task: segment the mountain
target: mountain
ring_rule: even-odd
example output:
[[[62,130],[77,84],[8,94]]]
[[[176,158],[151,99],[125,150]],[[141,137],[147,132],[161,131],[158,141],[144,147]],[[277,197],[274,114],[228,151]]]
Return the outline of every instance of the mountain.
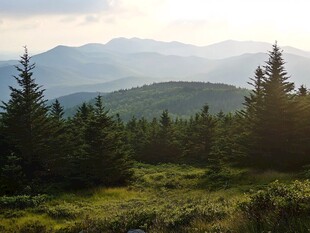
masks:
[[[140,86],[147,84],[170,81],[199,81],[231,84],[242,87],[248,87],[247,82],[253,75],[257,65],[263,65],[268,58],[267,51],[271,49],[271,45],[267,43],[253,42],[226,41],[208,46],[198,46],[174,42],[164,42],[134,38],[130,39],[122,38],[116,38],[105,44],[89,44],[78,47],[58,46],[46,52],[33,56],[32,61],[36,63],[34,74],[36,81],[46,89],[45,96],[49,99],[77,92],[108,92]],[[292,75],[292,79],[297,85],[304,84],[310,87],[310,56],[308,52],[291,47],[283,47],[291,53],[284,53],[288,74]],[[12,75],[18,75],[14,67],[19,62],[10,60],[0,62],[0,100],[7,100],[9,96],[8,85],[17,85]]]
[[[74,93],[72,94],[73,96],[75,93],[79,93],[82,89],[84,92],[92,92],[103,93],[112,92],[116,90],[123,89],[125,89],[133,87],[137,87],[142,85],[149,84],[153,83],[157,81],[157,82],[160,80],[155,79],[140,77],[127,77],[119,79],[113,81],[102,83],[92,84],[73,86],[64,86],[52,87],[49,89],[47,89],[45,93],[49,96],[53,95],[56,96],[62,96],[66,93]]]
[[[163,110],[167,109],[173,117],[188,117],[195,114],[197,112],[207,103],[209,105],[211,113],[215,114],[222,110],[227,113],[241,109],[244,101],[244,96],[248,94],[248,89],[238,88],[231,85],[199,82],[164,82],[126,90],[121,90],[104,95],[103,99],[106,108],[110,110],[110,114],[114,114],[119,113],[122,119],[126,121],[130,119],[133,115],[138,118],[143,117],[151,120],[154,116],[159,117]],[[66,109],[66,116],[73,116],[78,106],[72,108]],[[68,99],[73,97],[69,95],[59,99],[60,103],[64,102],[68,106]],[[84,101],[87,102],[89,93],[85,95]],[[89,102],[94,104],[94,99]],[[81,92],[80,97],[84,96]]]
[[[252,53],[265,52],[271,48],[271,44],[262,42],[256,42],[250,41],[242,42],[230,40],[225,41],[207,46],[197,46],[188,44],[184,44],[179,42],[159,42],[154,40],[134,38],[130,39],[122,38],[116,38],[109,42],[104,46],[100,48],[101,51],[106,50],[112,51],[120,53],[133,53],[154,52],[159,53],[165,55],[188,56],[196,56],[211,59],[222,59],[230,57],[235,56],[241,55],[245,53]],[[88,47],[85,45],[84,49]]]
[[[65,96],[57,97],[57,99],[61,104],[64,108],[65,109],[71,108],[75,106],[79,105],[84,102],[88,102],[92,99],[99,95],[99,94],[103,96],[106,93],[90,92],[77,92],[79,93],[70,94]],[[51,105],[56,99],[52,99],[47,102],[48,105]]]
[[[172,41],[174,42],[162,42],[154,40],[134,38],[130,39],[124,38],[117,38],[112,40],[105,45],[95,44],[87,44],[79,48],[85,51],[111,51],[121,53],[134,53],[153,52],[165,55],[188,56],[196,56],[211,59],[223,59],[248,53],[266,53],[270,50],[272,45],[271,43],[251,41],[239,41],[229,40],[205,46],[198,46]],[[289,46],[284,46],[283,50],[289,53],[310,58],[310,52],[305,51]]]

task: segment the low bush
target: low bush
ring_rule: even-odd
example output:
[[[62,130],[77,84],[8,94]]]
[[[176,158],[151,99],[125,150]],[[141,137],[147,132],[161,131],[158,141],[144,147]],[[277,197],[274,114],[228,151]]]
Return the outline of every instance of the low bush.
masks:
[[[63,203],[52,206],[43,206],[37,211],[45,213],[49,216],[54,219],[75,219],[80,213],[81,212],[79,208],[75,205],[70,203],[64,202]]]
[[[290,184],[279,183],[278,181],[273,182],[264,189],[257,192],[249,196],[249,200],[240,204],[241,209],[246,217],[250,222],[253,229],[257,232],[267,231],[278,232],[309,232],[307,231],[302,231],[310,228],[310,180],[305,181],[296,181]]]
[[[18,209],[23,209],[31,207],[36,207],[45,202],[51,199],[51,197],[47,195],[41,195],[33,196],[25,195],[21,195],[19,196],[4,196],[0,197],[0,208],[3,209],[9,208]]]
[[[48,229],[48,227],[38,221],[30,221],[20,226],[17,232],[20,233],[51,233],[52,231],[52,229]]]
[[[60,230],[59,232],[73,233],[83,231],[97,233],[97,232],[116,233],[126,232],[130,229],[139,228],[149,232],[158,232],[158,228],[163,232],[182,232],[185,227],[189,227],[194,220],[197,219],[207,222],[211,222],[220,220],[230,215],[231,208],[229,206],[232,204],[227,202],[212,203],[205,199],[204,200],[192,198],[179,200],[176,196],[168,196],[166,200],[160,198],[144,202],[135,201],[123,207],[125,209],[105,218],[101,218],[89,217],[74,225]]]

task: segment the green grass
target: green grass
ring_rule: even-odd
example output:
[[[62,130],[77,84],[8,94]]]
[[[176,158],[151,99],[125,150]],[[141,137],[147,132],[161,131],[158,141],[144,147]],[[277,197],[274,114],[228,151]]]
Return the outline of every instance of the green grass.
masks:
[[[70,233],[79,232],[83,229],[87,229],[87,232],[125,232],[131,228],[141,228],[150,233],[175,232],[244,232],[244,228],[251,233],[256,230],[249,230],[253,225],[239,208],[239,203],[248,201],[249,197],[244,194],[266,187],[268,183],[277,180],[288,183],[296,179],[296,175],[276,172],[274,171],[260,172],[247,169],[225,168],[219,174],[211,175],[209,170],[186,165],[163,164],[159,165],[136,164],[134,168],[134,180],[126,187],[105,188],[101,187],[84,191],[65,193],[60,194],[51,200],[47,200],[38,206],[21,209],[1,208],[0,213],[0,232],[62,232]]]

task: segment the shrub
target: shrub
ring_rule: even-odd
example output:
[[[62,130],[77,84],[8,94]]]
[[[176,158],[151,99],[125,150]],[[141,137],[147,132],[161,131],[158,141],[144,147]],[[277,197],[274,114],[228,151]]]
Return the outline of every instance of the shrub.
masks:
[[[77,206],[74,205],[70,203],[65,202],[59,205],[51,206],[46,207],[48,206],[43,207],[43,212],[47,213],[49,216],[55,219],[73,219],[77,217],[80,213],[80,211]]]
[[[9,210],[5,210],[3,213],[3,217],[6,218],[17,218],[25,216],[25,212],[23,211]]]
[[[310,179],[310,165],[307,165],[303,167],[303,172],[302,170],[301,176],[307,179]]]
[[[19,227],[18,232],[21,233],[48,233],[52,232],[52,230],[47,228],[46,226],[38,221],[31,221],[29,222],[28,222]]]
[[[250,196],[248,201],[240,204],[241,209],[245,215],[254,225],[257,230],[272,230],[272,232],[290,232],[286,229],[294,229],[299,232],[296,228],[307,229],[306,224],[309,228],[310,198],[310,183],[308,180],[303,182],[297,181],[290,184],[283,184],[276,181],[267,186],[266,188],[255,193]]]
[[[45,202],[51,199],[51,197],[47,195],[41,195],[33,196],[25,195],[21,195],[19,196],[4,196],[0,197],[0,208],[6,208],[23,209],[31,207],[36,207]]]

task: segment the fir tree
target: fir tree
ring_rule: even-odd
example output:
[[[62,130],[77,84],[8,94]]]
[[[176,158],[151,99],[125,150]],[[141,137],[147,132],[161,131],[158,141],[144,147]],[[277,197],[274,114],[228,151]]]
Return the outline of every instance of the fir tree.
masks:
[[[250,155],[252,160],[256,158],[264,152],[262,152],[263,144],[263,140],[261,132],[259,130],[262,124],[264,124],[263,120],[264,100],[265,91],[264,86],[264,79],[265,81],[264,73],[260,66],[258,66],[255,72],[255,77],[250,79],[253,82],[248,82],[254,89],[250,92],[249,96],[245,96],[245,101],[244,103],[245,109],[240,112],[244,118],[243,127],[245,130],[245,134],[243,134],[244,137],[242,141],[248,149],[247,154]]]
[[[263,147],[263,156],[266,156],[269,164],[277,164],[274,166],[281,166],[280,164],[290,159],[293,154],[292,154],[294,139],[294,125],[295,119],[294,119],[296,111],[293,104],[293,97],[292,92],[294,89],[294,83],[288,81],[289,78],[284,67],[284,61],[282,57],[282,52],[276,43],[274,43],[272,52],[269,52],[269,59],[266,63],[265,70],[266,78],[264,84],[263,83],[265,92],[264,97],[264,107],[262,111],[263,121],[261,130],[262,138],[264,138],[264,142],[261,146]]]
[[[308,91],[306,87],[303,85],[301,85],[298,89],[297,95],[299,96],[303,96],[303,97],[308,95]]]
[[[296,117],[298,110],[294,104],[294,97],[293,93],[294,88],[294,84],[288,81],[289,78],[284,67],[285,62],[282,57],[282,52],[276,42],[269,54],[269,58],[266,64],[264,73],[260,68],[256,70],[252,85],[254,89],[250,94],[250,96],[245,98],[245,111],[242,113],[245,118],[245,126],[248,138],[246,141],[248,145],[248,153],[255,156],[255,165],[268,166],[275,168],[285,167],[292,161],[293,155],[296,150]]]
[[[94,113],[90,118],[86,127],[85,135],[86,149],[88,158],[85,164],[86,168],[86,172],[91,183],[95,184],[112,185],[121,184],[126,182],[130,178],[131,174],[130,168],[131,164],[129,159],[130,153],[127,146],[122,142],[122,132],[119,130],[117,122],[111,118],[103,105],[102,98],[100,95],[96,98],[95,103]]]
[[[168,110],[164,110],[161,115],[160,117],[159,126],[159,130],[156,142],[159,144],[154,144],[153,147],[157,153],[156,158],[157,156],[157,160],[159,160],[167,162],[175,162],[178,156],[180,156],[180,152],[176,141],[175,135],[175,131],[173,127],[173,123],[169,115],[169,114]]]
[[[216,122],[214,118],[210,115],[209,110],[209,106],[206,104],[199,113],[196,114],[194,119],[192,118],[188,127],[186,140],[185,145],[184,155],[186,159],[198,162],[204,162],[206,163],[209,158],[210,153],[211,149],[214,139]]]
[[[71,147],[71,139],[68,133],[68,127],[67,123],[63,118],[64,113],[64,109],[61,105],[57,99],[52,104],[50,111],[51,125],[52,125],[51,136],[49,142],[51,152],[51,156],[49,157],[47,166],[50,178],[57,180],[63,180],[64,177],[68,168],[68,159],[74,148]]]
[[[64,109],[60,104],[58,100],[56,99],[54,103],[53,102],[51,108],[51,112],[50,114],[52,118],[58,121],[60,121],[63,117],[64,113]]]
[[[4,130],[11,144],[14,145],[14,156],[19,157],[22,169],[28,180],[41,176],[45,173],[44,168],[44,158],[48,153],[48,140],[50,132],[50,125],[48,117],[48,108],[44,99],[44,90],[34,80],[32,71],[35,67],[35,65],[30,63],[30,59],[26,46],[25,48],[25,52],[20,61],[20,66],[16,66],[17,71],[19,72],[19,76],[14,76],[20,88],[9,87],[11,91],[11,99],[6,103],[2,103],[4,104],[3,108],[5,112],[3,114],[3,120]]]

